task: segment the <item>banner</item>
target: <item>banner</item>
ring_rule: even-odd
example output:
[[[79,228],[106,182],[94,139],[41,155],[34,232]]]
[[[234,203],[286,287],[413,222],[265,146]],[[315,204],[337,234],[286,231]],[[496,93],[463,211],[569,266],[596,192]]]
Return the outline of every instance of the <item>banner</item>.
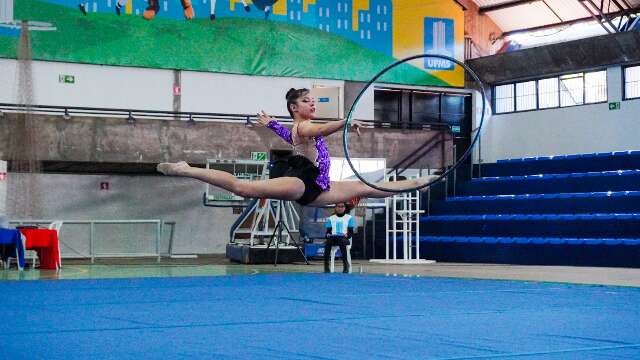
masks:
[[[462,8],[451,0],[80,0],[4,0],[0,13],[0,57],[15,58],[21,35],[22,20],[28,20],[33,59],[96,64],[175,69],[254,75],[318,78],[365,81],[397,59],[426,52],[449,55],[462,60],[464,52],[464,16]],[[457,65],[437,59],[426,59],[401,65],[382,80],[394,83],[464,87],[464,73]]]

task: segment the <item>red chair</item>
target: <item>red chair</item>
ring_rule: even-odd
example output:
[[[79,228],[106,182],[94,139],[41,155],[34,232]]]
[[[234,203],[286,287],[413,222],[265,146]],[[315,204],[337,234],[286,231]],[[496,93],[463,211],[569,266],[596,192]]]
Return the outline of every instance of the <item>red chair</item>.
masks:
[[[21,233],[25,235],[26,239],[26,250],[35,250],[40,260],[40,269],[52,269],[59,270],[61,267],[61,260],[58,235],[60,229],[62,225],[62,221],[55,221],[49,227],[49,229],[20,228]]]

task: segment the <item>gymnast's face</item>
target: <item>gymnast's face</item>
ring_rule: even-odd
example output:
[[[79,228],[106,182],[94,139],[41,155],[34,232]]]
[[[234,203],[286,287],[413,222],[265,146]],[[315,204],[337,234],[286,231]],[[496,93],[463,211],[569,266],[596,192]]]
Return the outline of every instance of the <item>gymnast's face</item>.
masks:
[[[294,113],[299,115],[300,118],[305,119],[313,119],[315,116],[316,107],[315,109],[315,98],[307,94],[298,99],[295,103],[291,105],[291,108]]]

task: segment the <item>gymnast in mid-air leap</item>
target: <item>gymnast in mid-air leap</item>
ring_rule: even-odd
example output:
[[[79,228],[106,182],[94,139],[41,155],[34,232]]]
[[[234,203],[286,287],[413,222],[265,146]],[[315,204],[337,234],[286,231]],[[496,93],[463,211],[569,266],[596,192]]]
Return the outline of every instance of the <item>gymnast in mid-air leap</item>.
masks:
[[[157,166],[157,170],[166,175],[188,177],[200,180],[247,198],[266,198],[295,201],[302,205],[319,206],[349,201],[354,198],[381,198],[393,195],[393,193],[375,189],[360,181],[329,181],[330,157],[324,138],[343,129],[346,120],[334,121],[322,124],[311,123],[315,113],[315,101],[308,89],[290,89],[286,94],[287,108],[294,122],[292,129],[288,129],[262,111],[258,115],[258,122],[270,129],[293,147],[294,155],[288,158],[288,168],[282,177],[265,180],[247,181],[238,179],[233,175],[223,171],[191,167],[184,161],[173,163],[162,163]],[[422,178],[392,182],[380,182],[376,184],[385,189],[400,190],[420,186],[435,179],[438,175],[431,175]],[[359,133],[363,123],[352,120],[351,125]]]

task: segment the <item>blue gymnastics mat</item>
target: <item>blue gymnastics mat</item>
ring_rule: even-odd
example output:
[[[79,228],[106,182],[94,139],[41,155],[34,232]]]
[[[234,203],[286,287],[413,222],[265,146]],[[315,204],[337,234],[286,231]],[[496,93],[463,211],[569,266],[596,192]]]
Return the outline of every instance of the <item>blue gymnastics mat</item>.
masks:
[[[640,288],[528,282],[372,275],[310,274],[268,274],[249,276],[36,281],[0,281],[0,359],[372,359],[640,359]]]

